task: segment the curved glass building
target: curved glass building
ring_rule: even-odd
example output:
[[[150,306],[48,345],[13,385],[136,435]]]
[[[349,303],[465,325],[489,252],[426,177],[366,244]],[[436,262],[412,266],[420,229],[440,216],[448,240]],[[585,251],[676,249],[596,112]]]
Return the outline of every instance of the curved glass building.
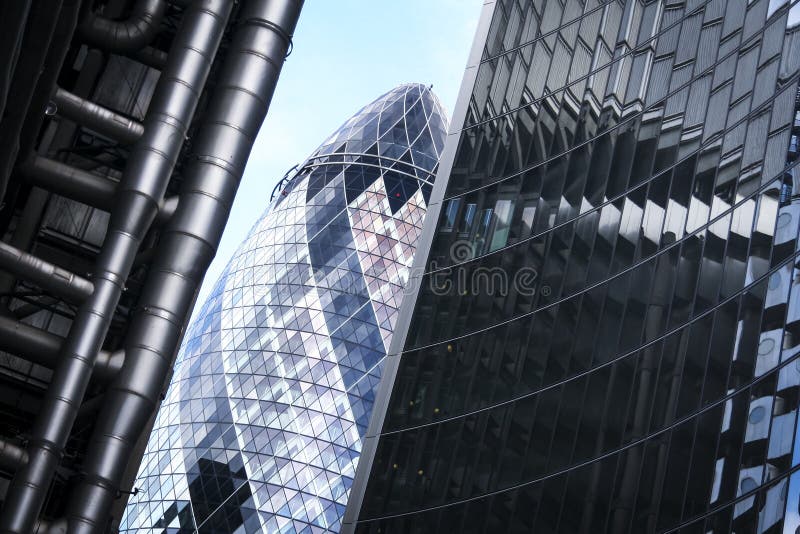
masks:
[[[399,86],[358,111],[274,191],[270,206],[235,254],[188,331],[169,391],[158,415],[136,483],[139,492],[131,498],[120,530],[150,532],[309,532],[338,531],[361,450],[361,439],[366,429],[425,213],[447,126],[445,111],[428,87],[412,84]]]
[[[793,533],[800,524],[800,437],[797,424],[800,399],[800,176],[798,165],[800,49],[800,4],[795,0],[487,0],[462,89],[418,254],[427,258],[420,288],[402,306],[376,406],[364,445],[342,531],[389,534],[404,533]]]

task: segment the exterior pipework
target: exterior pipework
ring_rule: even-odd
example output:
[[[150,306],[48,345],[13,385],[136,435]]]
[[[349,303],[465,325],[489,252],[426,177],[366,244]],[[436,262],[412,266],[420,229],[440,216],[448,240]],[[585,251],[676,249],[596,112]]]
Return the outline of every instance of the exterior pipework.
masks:
[[[80,37],[87,43],[110,52],[121,53],[131,53],[143,48],[151,42],[157,33],[166,9],[166,0],[137,0],[129,19],[122,21],[114,21],[90,12],[84,21],[79,25],[78,30]]]
[[[113,206],[114,198],[118,183],[103,177],[42,156],[34,156],[18,168],[30,183],[70,199],[110,212]]]
[[[57,88],[51,101],[56,105],[58,114],[83,126],[87,127],[124,145],[132,144],[140,138],[143,132],[142,124],[80,97],[61,88]]]
[[[129,57],[151,68],[158,70],[162,70],[166,64],[167,57],[167,53],[155,48],[151,46],[147,46],[130,54]]]
[[[43,520],[39,520],[36,525],[33,534],[67,534],[67,529],[66,520],[60,518],[59,520],[51,522]]]
[[[73,302],[82,302],[92,294],[93,288],[93,283],[77,275],[5,243],[0,242],[0,269],[31,282],[46,290],[50,291]]]
[[[137,251],[143,238],[156,216],[197,104],[201,88],[205,86],[213,58],[218,48],[233,5],[229,0],[198,0],[187,11],[175,38],[167,65],[160,78],[144,122],[145,132],[133,149],[118,189],[105,240],[96,263],[95,289],[92,295],[79,309],[61,351],[58,364],[32,432],[28,448],[29,462],[12,480],[0,517],[0,532],[28,533],[33,530],[87,387],[97,355],[107,332]]]
[[[70,506],[69,532],[73,534],[99,533],[104,528],[107,512],[118,490],[129,459],[144,427],[156,408],[170,373],[185,324],[205,272],[214,256],[255,138],[267,111],[302,5],[302,0],[250,0],[242,8],[240,25],[225,59],[219,83],[204,120],[175,214],[164,229],[140,302],[141,308],[134,318],[126,342],[124,368],[110,386],[88,449],[84,478]]]
[[[28,462],[28,457],[26,451],[21,447],[11,442],[4,438],[0,438],[0,469],[8,471],[13,471]]]
[[[0,315],[0,350],[14,354],[26,360],[48,368],[53,369],[57,366],[59,352],[64,341],[62,337],[35,327]],[[113,377],[121,368],[124,357],[123,351],[110,352],[106,351],[101,351],[95,364],[93,376],[105,381]]]
[[[25,163],[18,168],[21,174],[33,184],[49,191],[110,213],[114,206],[114,199],[119,183],[113,180],[42,156],[34,155]],[[177,197],[168,197],[161,200],[156,220],[160,223],[168,219],[174,211],[177,204]]]

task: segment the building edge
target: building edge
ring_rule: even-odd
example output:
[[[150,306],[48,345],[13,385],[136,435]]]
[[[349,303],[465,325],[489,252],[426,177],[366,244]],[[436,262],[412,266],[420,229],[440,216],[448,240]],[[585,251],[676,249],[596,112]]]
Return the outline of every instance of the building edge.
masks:
[[[423,273],[437,229],[441,206],[448,184],[462,130],[472,96],[484,48],[498,0],[486,0],[483,4],[456,102],[451,118],[448,132],[436,175],[419,243],[414,259],[408,284],[410,289],[404,297],[399,309],[397,320],[377,392],[368,428],[362,439],[362,448],[342,523],[341,534],[353,534],[356,527],[385,417],[411,321],[416,305]]]

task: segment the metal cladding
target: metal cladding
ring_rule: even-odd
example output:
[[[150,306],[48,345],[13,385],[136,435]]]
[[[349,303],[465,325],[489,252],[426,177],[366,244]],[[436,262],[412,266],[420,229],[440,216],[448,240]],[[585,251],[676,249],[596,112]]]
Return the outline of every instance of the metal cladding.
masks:
[[[233,258],[190,327],[178,359],[172,384],[160,411],[135,485],[140,491],[130,499],[120,531],[278,532],[338,531],[392,332],[431,190],[432,181],[445,136],[446,118],[437,99],[426,86],[411,84],[395,88],[358,112],[312,154],[276,195]]]
[[[454,120],[458,127],[447,141],[420,246],[421,284],[401,308],[376,406],[365,440],[342,531],[362,533],[436,532],[661,533],[798,533],[800,489],[800,263],[800,97],[800,2],[783,0],[673,1],[498,0],[486,2]]]

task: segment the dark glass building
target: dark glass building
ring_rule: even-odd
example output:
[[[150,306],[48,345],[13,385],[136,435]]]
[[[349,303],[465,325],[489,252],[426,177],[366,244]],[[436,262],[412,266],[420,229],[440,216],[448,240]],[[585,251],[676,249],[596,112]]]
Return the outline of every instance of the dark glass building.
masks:
[[[139,491],[129,499],[120,532],[211,533],[299,533],[338,532],[361,451],[361,440],[368,423],[423,222],[447,128],[447,116],[429,87],[407,83],[387,92],[352,116],[277,187],[269,206],[230,261],[188,331],[175,368],[175,374],[157,418],[135,484]]]
[[[457,126],[447,139],[415,265],[421,268],[415,298],[407,298],[401,309],[342,530],[368,533],[464,532],[611,533],[795,533],[800,523],[800,439],[797,422],[800,393],[800,274],[799,265],[798,79],[800,72],[800,4],[784,0],[499,0],[486,3],[453,122]]]

